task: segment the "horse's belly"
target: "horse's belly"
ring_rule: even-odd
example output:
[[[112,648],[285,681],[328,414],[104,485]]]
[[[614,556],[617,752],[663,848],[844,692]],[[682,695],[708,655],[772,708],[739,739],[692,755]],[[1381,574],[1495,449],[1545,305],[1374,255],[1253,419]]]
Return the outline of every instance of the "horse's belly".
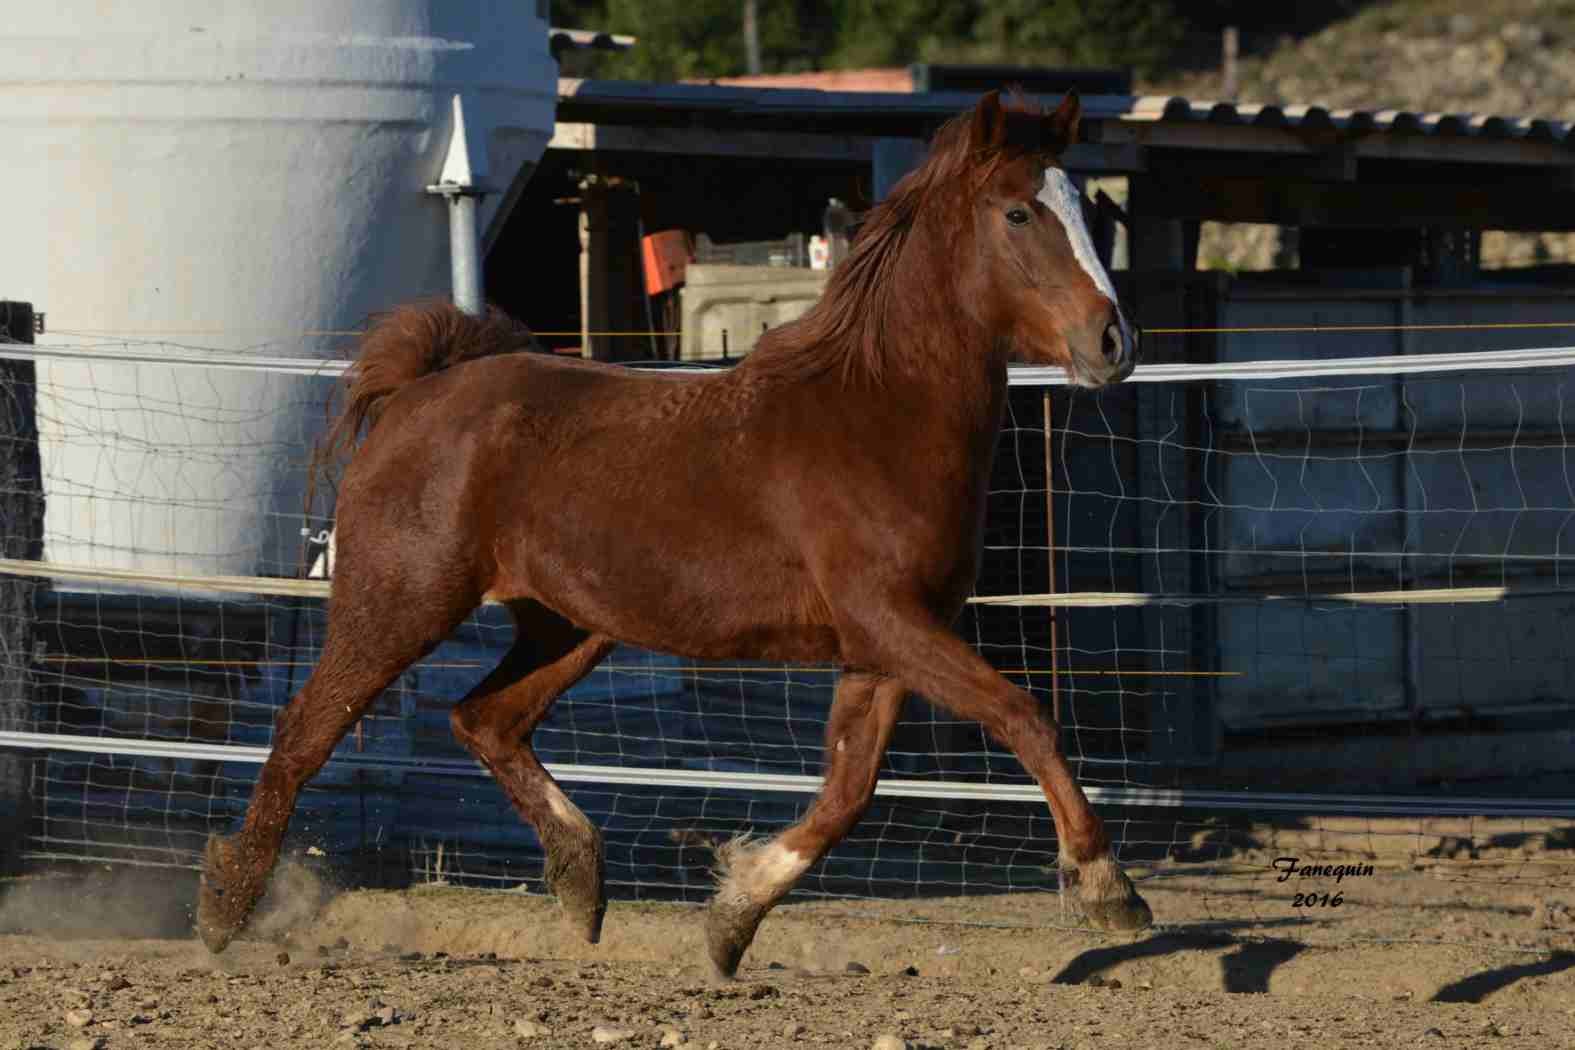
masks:
[[[632,645],[696,659],[822,662],[836,662],[841,652],[838,637],[803,574],[765,552],[719,554],[714,548],[701,559],[687,559],[673,549],[642,551],[625,548],[616,558],[560,549],[553,553],[540,546],[522,556],[520,568],[494,589],[493,598],[532,597],[582,628]]]
[[[836,631],[830,626],[759,615],[769,609],[744,607],[708,608],[705,603],[663,603],[661,607],[636,609],[614,606],[605,602],[569,600],[563,609],[553,602],[546,603],[581,627],[631,645],[699,660],[739,660],[773,662],[837,663],[840,659],[840,643]]]
[[[835,631],[829,627],[801,626],[763,626],[739,632],[723,634],[700,631],[682,634],[659,633],[645,639],[612,635],[625,643],[692,659],[712,661],[725,660],[757,661],[771,663],[817,663],[836,664],[841,662],[840,642]]]

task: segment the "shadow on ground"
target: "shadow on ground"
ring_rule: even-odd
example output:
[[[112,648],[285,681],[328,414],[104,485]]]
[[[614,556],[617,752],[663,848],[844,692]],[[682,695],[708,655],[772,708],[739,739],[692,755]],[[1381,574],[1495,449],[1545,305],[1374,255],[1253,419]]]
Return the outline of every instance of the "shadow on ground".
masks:
[[[1558,953],[1550,958],[1507,966],[1481,972],[1444,986],[1432,997],[1434,1002],[1454,1002],[1475,1003],[1511,984],[1524,979],[1555,974],[1575,967],[1575,953]]]
[[[1230,992],[1266,992],[1272,971],[1304,950],[1306,946],[1298,942],[1281,939],[1259,939],[1240,941],[1230,932],[1234,926],[1261,929],[1266,925],[1305,925],[1301,920],[1287,919],[1274,922],[1211,923],[1206,926],[1166,932],[1133,943],[1092,949],[1080,954],[1052,978],[1052,983],[1077,984],[1121,963],[1143,958],[1153,958],[1185,951],[1208,950],[1234,946],[1235,950],[1221,958],[1224,989]]]

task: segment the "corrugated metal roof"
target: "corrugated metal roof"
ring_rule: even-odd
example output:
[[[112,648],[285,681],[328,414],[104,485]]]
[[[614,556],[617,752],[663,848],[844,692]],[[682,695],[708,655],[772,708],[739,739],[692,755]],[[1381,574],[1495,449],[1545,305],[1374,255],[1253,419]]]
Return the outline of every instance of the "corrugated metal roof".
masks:
[[[1278,105],[1200,101],[1164,96],[1134,96],[1114,103],[1114,118],[1129,121],[1205,122],[1212,124],[1344,132],[1349,134],[1392,133],[1450,136],[1475,136],[1488,139],[1522,139],[1533,142],[1558,143],[1575,149],[1575,125],[1549,119],[1454,113],[1434,113],[1393,109],[1333,109],[1315,105]]]
[[[637,38],[633,36],[588,30],[553,27],[549,29],[549,46],[554,54],[567,50],[586,50],[623,51],[632,48],[637,42]]]
[[[1314,105],[1267,105],[1192,100],[1165,96],[1084,95],[1083,118],[1090,140],[1181,148],[1189,147],[1299,153],[1350,143],[1357,154],[1434,160],[1565,166],[1575,162],[1575,126],[1562,121],[1537,118],[1382,109],[1337,109]],[[911,93],[843,91],[683,83],[638,83],[564,78],[559,83],[559,120],[603,123],[783,127],[839,134],[920,135],[937,121],[976,104],[978,94],[953,92]],[[1470,152],[1457,155],[1438,152],[1444,142],[1470,142]],[[1042,103],[1055,105],[1057,96],[1038,96]]]

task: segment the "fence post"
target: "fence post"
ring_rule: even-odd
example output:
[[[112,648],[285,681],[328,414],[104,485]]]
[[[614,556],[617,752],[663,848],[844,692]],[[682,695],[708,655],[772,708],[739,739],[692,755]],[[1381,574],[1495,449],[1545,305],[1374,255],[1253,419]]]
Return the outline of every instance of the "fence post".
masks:
[[[0,556],[11,559],[38,560],[42,553],[43,502],[35,407],[36,392],[35,367],[31,360],[0,360]],[[32,674],[35,581],[25,576],[0,577],[0,731],[25,731],[34,728]],[[19,871],[24,838],[31,819],[32,753],[25,751],[0,751],[0,875]],[[33,343],[35,315],[31,304],[0,301],[0,343]]]

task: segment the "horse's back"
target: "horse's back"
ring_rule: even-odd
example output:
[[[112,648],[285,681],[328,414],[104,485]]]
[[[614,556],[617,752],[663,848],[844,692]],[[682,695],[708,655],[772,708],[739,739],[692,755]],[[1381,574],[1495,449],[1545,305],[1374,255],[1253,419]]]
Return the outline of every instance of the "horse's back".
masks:
[[[391,402],[364,448],[363,473],[383,478],[388,490],[378,503],[408,521],[412,507],[431,520],[430,541],[470,560],[487,598],[537,600],[586,628],[636,644],[701,656],[771,655],[798,659],[833,658],[835,647],[798,547],[771,506],[772,494],[758,470],[772,441],[770,414],[755,411],[755,397],[722,374],[654,373],[530,353],[479,359],[413,383]]]

